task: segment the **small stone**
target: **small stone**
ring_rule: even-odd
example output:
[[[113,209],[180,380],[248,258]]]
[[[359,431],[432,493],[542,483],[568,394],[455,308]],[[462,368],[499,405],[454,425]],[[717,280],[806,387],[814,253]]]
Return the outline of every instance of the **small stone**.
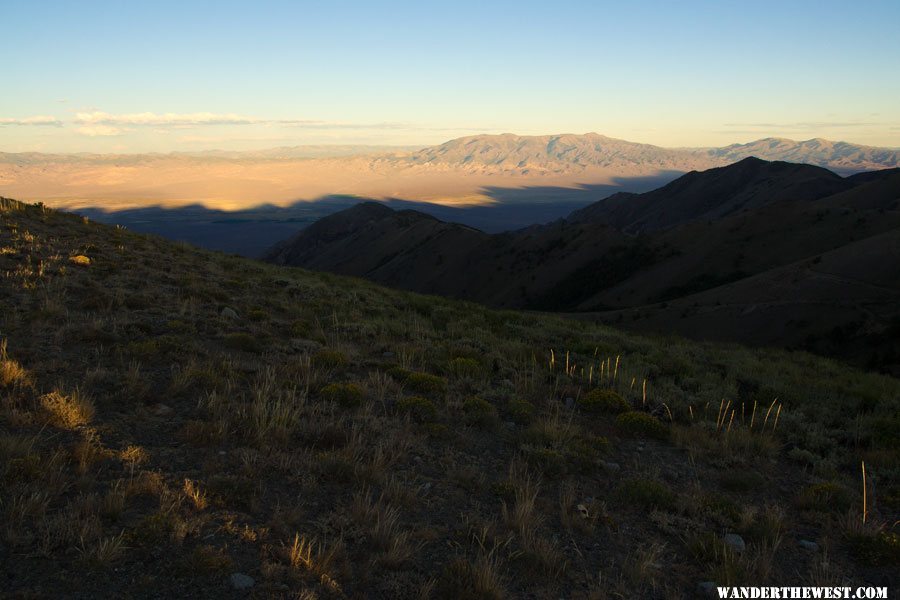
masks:
[[[508,429],[513,430],[516,428],[516,424],[515,423],[511,421],[508,421],[504,423],[504,426]]]
[[[292,338],[290,341],[291,348],[296,352],[300,352],[313,353],[321,347],[321,344],[315,341],[301,338]]]
[[[231,574],[230,579],[233,588],[239,590],[248,589],[254,586],[255,582],[253,578],[240,572]]]
[[[716,583],[711,581],[707,581],[698,583],[697,589],[700,594],[706,596],[712,596],[716,588]]]
[[[618,463],[602,461],[601,464],[604,469],[609,472],[614,473],[621,471],[621,467]]]
[[[156,416],[167,416],[174,412],[172,408],[166,405],[161,403],[157,403],[151,407],[151,412]]]
[[[395,353],[394,352],[386,351],[382,353],[382,357],[385,358],[393,358],[395,357]]]
[[[413,460],[417,463],[421,463],[423,460],[421,456],[414,456]]]
[[[812,552],[817,552],[819,548],[818,543],[808,540],[799,540],[799,546],[805,550]]]
[[[567,397],[566,399],[565,397],[565,404],[566,408],[570,410],[574,408],[575,404],[575,399],[571,397]]]
[[[738,553],[742,553],[746,549],[746,545],[743,539],[740,535],[736,534],[727,534],[724,538],[725,544],[729,546]]]
[[[224,307],[220,313],[221,317],[226,319],[235,320],[239,319],[238,313],[233,309],[229,307]]]

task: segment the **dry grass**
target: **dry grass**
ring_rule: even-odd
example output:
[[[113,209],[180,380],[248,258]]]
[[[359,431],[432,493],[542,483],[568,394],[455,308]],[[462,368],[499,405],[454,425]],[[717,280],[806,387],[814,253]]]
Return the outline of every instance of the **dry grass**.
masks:
[[[0,387],[24,386],[30,384],[31,380],[27,371],[17,362],[9,357],[7,351],[7,340],[3,339],[0,343]]]
[[[208,505],[208,499],[206,493],[202,490],[197,482],[189,479],[184,480],[183,488],[185,496],[189,499],[196,510],[204,510]]]
[[[95,414],[94,406],[90,398],[76,389],[73,393],[66,394],[55,391],[40,397],[40,404],[45,412],[48,421],[54,425],[66,429],[71,429],[88,424],[93,418]]]

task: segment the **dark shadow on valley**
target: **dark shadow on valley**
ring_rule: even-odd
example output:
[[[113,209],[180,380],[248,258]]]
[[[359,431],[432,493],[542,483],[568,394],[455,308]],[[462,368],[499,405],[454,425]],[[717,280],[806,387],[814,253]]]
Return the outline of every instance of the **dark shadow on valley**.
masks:
[[[286,206],[265,204],[234,211],[207,208],[199,204],[172,208],[157,206],[111,211],[100,206],[78,209],[78,213],[100,222],[120,225],[137,232],[153,234],[205,248],[258,258],[269,248],[319,219],[371,199],[352,195],[329,195],[310,200],[297,200]],[[682,175],[680,171],[669,171],[653,176],[616,178],[612,184],[586,184],[575,187],[550,186],[504,187],[485,187],[479,191],[494,202],[482,205],[448,206],[398,198],[385,199],[385,204],[397,210],[410,209],[425,213],[445,221],[460,223],[490,233],[503,232],[554,221],[565,217],[573,211],[618,192],[645,192],[659,187]]]

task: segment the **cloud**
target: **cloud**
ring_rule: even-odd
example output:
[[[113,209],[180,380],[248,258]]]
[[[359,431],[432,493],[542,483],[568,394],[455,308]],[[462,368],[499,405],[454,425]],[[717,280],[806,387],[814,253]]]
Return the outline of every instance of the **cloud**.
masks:
[[[355,123],[328,121],[306,120],[293,120],[288,119],[272,121],[276,124],[302,128],[317,129],[366,129],[389,130],[404,130],[417,129],[417,127],[407,123],[391,122],[369,123]]]
[[[307,119],[267,119],[230,113],[222,114],[208,112],[188,113],[156,113],[150,112],[123,114],[113,114],[98,110],[88,110],[76,113],[74,121],[78,124],[88,126],[131,127],[153,127],[157,128],[172,127],[191,127],[221,125],[273,125],[307,129],[323,129],[380,130],[420,130],[425,128],[413,124],[400,122],[389,122],[361,123]]]
[[[63,125],[62,121],[53,116],[38,115],[24,118],[0,118],[0,126],[47,126],[60,127]]]
[[[94,125],[90,126],[85,126],[77,128],[76,131],[81,134],[91,137],[110,137],[122,135],[130,130],[125,128],[115,127],[107,125]]]
[[[877,123],[865,122],[817,121],[819,122],[799,122],[777,123],[727,123],[722,126],[727,127],[735,127],[759,129],[767,129],[794,130],[803,131],[819,129],[828,129],[866,127],[878,125]]]
[[[115,115],[101,111],[76,113],[75,122],[84,125],[122,126],[151,126],[155,127],[176,126],[225,125],[236,125],[257,124],[266,122],[265,120],[233,114],[219,114],[206,112],[194,113],[164,113],[160,114],[151,112],[124,114]]]

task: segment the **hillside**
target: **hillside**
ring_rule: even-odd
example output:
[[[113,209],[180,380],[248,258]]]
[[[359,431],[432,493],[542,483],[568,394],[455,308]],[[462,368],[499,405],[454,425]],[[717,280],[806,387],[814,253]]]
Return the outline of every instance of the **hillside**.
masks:
[[[567,219],[571,221],[602,222],[630,233],[636,233],[666,229],[686,223],[703,220],[714,221],[737,213],[761,208],[770,204],[788,202],[808,202],[855,187],[858,183],[850,178],[845,179],[825,169],[809,165],[783,162],[769,162],[751,156],[731,165],[702,172],[691,172],[656,190],[640,194],[617,194],[574,212]]]
[[[259,263],[136,234],[44,208],[0,198],[0,480],[0,573],[6,593],[17,597],[588,598],[692,596],[705,583],[762,585],[896,585],[900,480],[897,474],[900,382],[805,354],[646,337],[592,323],[514,312],[383,288],[366,281]],[[866,461],[866,505],[859,468]]]
[[[900,229],[900,171],[895,169],[843,177],[819,167],[747,158],[730,166],[689,173],[654,191],[638,194],[617,194],[572,213],[566,220],[492,236],[408,211],[398,212],[372,205],[365,219],[355,220],[356,208],[331,215],[274,248],[265,257],[271,262],[364,277],[393,287],[473,300],[494,306],[587,313],[618,326],[748,343],[803,348],[840,357],[870,367],[900,373],[900,357],[884,349],[897,342],[900,303],[895,295],[885,298],[879,284],[893,276],[896,257],[888,233]],[[858,282],[860,294],[850,296],[831,286],[802,291],[783,275],[794,263],[821,261],[823,254],[845,248],[851,256],[856,243],[872,238],[853,273],[841,275]],[[741,310],[723,311],[719,296],[698,293],[746,281],[749,287],[780,280],[774,288],[779,304],[792,307],[784,313],[799,324],[797,332],[781,335],[786,321],[775,319],[765,328],[744,317],[744,309],[761,305],[751,293]],[[677,315],[720,315],[706,327],[696,327],[696,319],[673,318]],[[316,234],[322,229],[341,233],[325,239]]]

